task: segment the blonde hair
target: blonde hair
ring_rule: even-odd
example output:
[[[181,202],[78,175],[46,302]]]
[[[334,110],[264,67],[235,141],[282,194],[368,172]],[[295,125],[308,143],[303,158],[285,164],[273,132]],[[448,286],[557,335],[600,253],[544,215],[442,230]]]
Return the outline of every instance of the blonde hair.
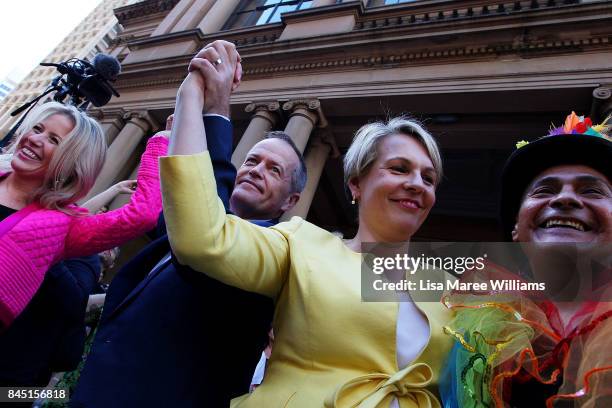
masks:
[[[378,146],[385,137],[395,134],[402,134],[413,138],[423,145],[431,160],[436,174],[436,186],[441,181],[443,174],[441,155],[437,144],[433,136],[419,123],[413,119],[407,116],[401,116],[392,118],[385,122],[375,122],[364,125],[357,131],[353,140],[344,158],[344,182],[348,185],[349,181],[362,176],[369,170],[369,166],[378,158]]]
[[[15,139],[7,149],[7,154],[0,155],[0,160],[10,162],[22,136],[28,132],[38,123],[54,115],[63,115],[71,119],[75,127],[63,139],[56,149],[50,162],[42,185],[36,190],[32,192],[31,201],[37,202],[46,208],[59,210],[71,214],[75,213],[67,207],[87,194],[92,187],[103,166],[106,155],[107,147],[103,131],[99,124],[85,113],[70,105],[63,105],[57,102],[48,102],[36,108],[28,115]]]

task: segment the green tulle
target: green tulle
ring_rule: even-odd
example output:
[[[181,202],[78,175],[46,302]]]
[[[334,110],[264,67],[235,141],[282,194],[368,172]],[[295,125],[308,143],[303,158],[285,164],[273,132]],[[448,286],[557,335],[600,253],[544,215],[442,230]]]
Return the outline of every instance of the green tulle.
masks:
[[[448,334],[455,337],[460,347],[456,347],[450,358],[454,359],[453,364],[455,371],[452,379],[457,382],[454,386],[459,407],[478,408],[494,406],[491,384],[496,368],[515,356],[522,350],[529,347],[536,333],[533,327],[522,319],[517,302],[506,298],[491,302],[490,298],[485,300],[483,296],[454,295],[449,300],[456,311],[455,318],[446,328]]]

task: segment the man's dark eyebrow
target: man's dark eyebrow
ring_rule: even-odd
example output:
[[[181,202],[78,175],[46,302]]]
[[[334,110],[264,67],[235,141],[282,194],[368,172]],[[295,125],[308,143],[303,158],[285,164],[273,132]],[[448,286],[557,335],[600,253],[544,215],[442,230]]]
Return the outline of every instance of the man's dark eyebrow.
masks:
[[[285,172],[286,169],[285,168],[282,164],[272,159],[268,159],[271,164],[277,166],[281,169],[282,172]],[[261,160],[261,156],[256,153],[250,153],[246,156],[245,160],[252,158],[259,160]]]
[[[583,184],[594,185],[598,185],[603,187],[610,192],[612,192],[612,187],[607,180],[601,178],[601,177],[590,175],[584,175],[578,177],[578,182]]]
[[[599,184],[605,186],[610,189],[609,185],[601,177],[585,174],[576,177],[576,181],[583,184]],[[536,181],[530,186],[529,190],[541,185],[557,185],[561,183],[560,178],[553,176],[548,176]]]
[[[533,187],[544,184],[558,184],[560,183],[560,179],[559,177],[551,176],[547,176],[532,183],[531,187]]]
[[[285,168],[282,164],[272,159],[269,159],[272,165],[277,166],[282,170],[280,171],[284,173],[286,169]]]
[[[583,183],[591,183],[591,184],[595,183],[599,183],[606,184],[604,180],[603,181],[600,177],[589,175],[582,175],[577,178],[577,181]]]

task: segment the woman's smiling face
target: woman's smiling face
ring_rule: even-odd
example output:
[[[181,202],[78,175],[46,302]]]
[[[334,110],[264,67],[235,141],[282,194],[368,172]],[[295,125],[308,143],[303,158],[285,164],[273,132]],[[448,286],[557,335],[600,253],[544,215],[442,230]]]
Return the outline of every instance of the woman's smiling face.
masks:
[[[20,140],[11,162],[11,167],[20,177],[39,178],[41,182],[43,181],[50,163],[57,148],[64,138],[71,132],[74,127],[72,119],[67,116],[60,114],[54,114],[34,125],[32,129],[25,133]]]
[[[384,138],[378,146],[378,157],[370,166],[366,174],[350,182],[349,188],[359,203],[360,223],[366,223],[369,231],[381,242],[398,242],[408,240],[418,229],[427,217],[435,202],[436,174],[432,161],[423,145],[413,137],[403,134],[394,134]]]

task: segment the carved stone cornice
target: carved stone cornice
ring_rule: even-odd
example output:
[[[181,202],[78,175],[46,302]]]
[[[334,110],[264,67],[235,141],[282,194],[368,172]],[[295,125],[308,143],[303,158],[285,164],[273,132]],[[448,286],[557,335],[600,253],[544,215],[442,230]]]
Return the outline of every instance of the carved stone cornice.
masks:
[[[257,117],[267,120],[273,127],[279,120],[281,116],[280,107],[280,103],[273,101],[269,101],[267,102],[253,102],[248,104],[244,109],[246,113],[252,113],[252,118]]]
[[[296,99],[285,102],[282,107],[283,111],[289,112],[289,116],[296,115],[300,115],[305,117],[310,120],[320,128],[327,127],[328,123],[322,110],[320,101],[317,99]],[[309,111],[312,114],[308,114]]]
[[[315,111],[319,109],[321,105],[319,99],[298,99],[294,100],[291,100],[284,103],[282,108],[286,111],[292,111],[299,107],[306,108]]]
[[[109,48],[117,47],[118,46],[123,45],[127,45],[130,41],[134,41],[137,37],[136,36],[132,34],[133,35],[120,34],[120,35],[114,38],[109,41]]]
[[[90,107],[87,111],[88,115],[96,119],[100,122],[107,122],[114,121],[118,119],[122,119],[126,113],[124,109],[120,108],[110,108],[94,107]]]
[[[593,97],[596,99],[603,101],[608,100],[612,97],[612,89],[609,89],[611,88],[607,86],[604,86],[594,89],[593,93]]]
[[[352,9],[358,20],[352,32],[356,32],[405,27],[422,27],[441,23],[480,22],[484,18],[500,17],[511,18],[537,16],[537,13],[560,11],[571,12],[589,7],[588,3],[582,4],[577,0],[534,0],[527,4],[525,1],[498,1],[492,0],[483,5],[483,0],[461,1],[452,0],[444,1],[421,1],[414,3],[402,3],[395,6],[391,6],[363,9],[358,2],[350,2],[327,6],[301,10],[282,14],[283,23],[269,25],[241,28],[207,36],[213,39],[225,39],[233,42],[238,46],[264,45],[274,43],[278,38],[287,22],[298,22],[331,17],[338,13],[345,14],[347,9]]]
[[[114,13],[120,24],[124,25],[129,24],[130,20],[137,19],[160,13],[168,13],[180,0],[146,0],[127,6],[115,8]]]
[[[132,111],[128,112],[123,115],[123,119],[127,122],[132,123],[142,129],[146,133],[159,128],[160,126],[158,122],[146,111],[142,110]]]
[[[523,1],[506,1],[494,0],[486,2],[479,1],[446,1],[430,2],[424,1],[416,3],[404,4],[397,7],[389,7],[377,10],[372,10],[364,15],[357,23],[354,30],[363,30],[410,25],[420,25],[469,20],[534,13],[550,10],[573,8],[580,4],[580,0],[533,0],[529,2]]]
[[[100,109],[91,109],[91,108],[87,110],[87,114],[91,117],[99,121],[104,118],[104,112]]]
[[[221,39],[232,42],[238,46],[259,45],[272,43],[280,37],[285,26],[283,23],[275,23],[261,26],[249,27],[230,30],[220,32],[206,35],[202,41],[202,45],[206,44],[218,39]]]
[[[179,76],[179,75],[162,78],[151,77],[123,79],[119,79],[115,88],[120,89],[138,88],[142,87],[144,88],[155,87],[162,87],[168,85],[173,85],[180,84],[185,78],[184,74]]]
[[[380,50],[373,50],[355,55],[344,56],[340,58],[320,59],[310,62],[295,62],[268,64],[248,65],[244,72],[245,77],[285,74],[291,75],[300,72],[353,69],[358,67],[369,68],[378,66],[385,67],[416,64],[429,64],[438,61],[447,63],[450,59],[462,60],[492,57],[509,54],[517,54],[522,57],[527,58],[543,55],[558,54],[570,52],[580,52],[586,49],[610,48],[612,43],[612,34],[597,36],[582,36],[571,39],[545,40],[539,40],[527,38],[494,44],[470,45],[455,47],[428,49],[414,49],[402,52],[401,50],[381,55]]]
[[[177,32],[173,32],[151,37],[129,39],[127,42],[130,49],[147,48],[185,41],[193,40],[198,42],[200,48],[207,44],[217,40],[223,40],[232,42],[238,46],[259,45],[272,43],[279,38],[284,28],[284,23],[276,23],[260,26],[254,26],[229,30],[204,35],[199,29],[191,29]]]
[[[496,13],[496,18],[483,21],[475,19],[447,20],[445,24],[393,24],[390,20],[374,30],[360,29],[338,35],[280,41],[273,40],[282,30],[282,23],[266,26],[246,28],[203,36],[199,30],[191,30],[131,41],[128,45],[131,49],[160,46],[179,41],[193,40],[201,45],[218,38],[227,38],[239,45],[239,50],[244,59],[244,80],[347,71],[497,60],[502,56],[526,58],[608,51],[612,49],[612,36],[604,9],[611,1],[574,4],[566,4],[561,0],[555,0],[555,6],[542,5],[529,11],[510,13]],[[127,64],[116,85],[119,91],[134,88],[165,87],[177,87],[184,78],[186,66],[192,55]],[[481,7],[484,0],[455,1],[425,0],[417,2],[365,10],[364,21],[378,21],[390,13],[411,16],[418,10],[471,4],[473,13],[477,2]],[[512,5],[516,2],[489,2],[493,4]],[[520,6],[525,9],[527,3],[523,1]],[[590,30],[580,30],[583,25]]]
[[[593,99],[592,99],[590,115],[589,115],[594,122],[598,123],[608,119],[608,117],[612,112],[612,85],[605,85],[594,89],[592,93]]]
[[[271,112],[278,112],[280,108],[280,104],[274,100],[270,102],[253,102],[248,104],[245,108],[245,112],[249,113],[264,110]]]

